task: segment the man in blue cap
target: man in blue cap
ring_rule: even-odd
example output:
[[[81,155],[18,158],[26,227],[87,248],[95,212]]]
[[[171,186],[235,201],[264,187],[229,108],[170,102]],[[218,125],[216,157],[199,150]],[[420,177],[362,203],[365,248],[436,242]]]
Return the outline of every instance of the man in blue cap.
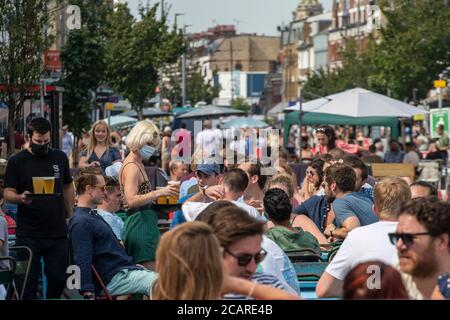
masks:
[[[188,221],[192,221],[211,203],[218,200],[226,200],[232,202],[246,211],[250,215],[257,219],[262,220],[261,216],[255,208],[248,205],[243,201],[243,196],[249,182],[249,179],[246,172],[238,168],[234,168],[229,170],[223,175],[223,179],[219,178],[221,184],[213,185],[204,185],[205,180],[214,180],[212,179],[199,179],[200,192],[186,200],[182,207],[183,214],[187,222]],[[196,171],[201,170],[205,168],[200,165]],[[212,170],[212,167],[207,168]]]
[[[185,201],[202,202],[204,197],[204,192],[208,187],[217,186],[221,182],[222,176],[222,168],[215,159],[207,159],[198,165],[195,171],[196,182],[187,181],[184,183],[190,183],[187,187],[182,184],[180,188],[180,198],[179,203],[184,203]],[[175,213],[170,226],[172,228],[186,221],[182,211],[178,209]],[[222,194],[216,193],[216,197],[218,198],[222,196]],[[214,192],[214,189],[210,189],[209,192]]]

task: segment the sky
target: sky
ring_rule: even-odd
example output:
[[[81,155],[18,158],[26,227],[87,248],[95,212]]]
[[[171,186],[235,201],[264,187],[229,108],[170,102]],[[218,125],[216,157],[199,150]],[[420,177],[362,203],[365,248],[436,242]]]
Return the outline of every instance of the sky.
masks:
[[[238,33],[256,33],[260,35],[278,35],[277,26],[292,20],[292,13],[297,6],[300,0],[165,0],[166,8],[170,7],[169,15],[170,19],[170,23],[173,23],[175,13],[182,13],[185,15],[177,17],[177,23],[179,27],[186,25],[190,25],[187,30],[189,32],[196,32],[205,31],[210,27],[220,24],[233,24],[236,26]],[[139,2],[146,2],[146,0],[127,0],[132,13],[136,15]],[[322,0],[320,1],[326,10],[330,10],[331,6],[332,0]],[[151,0],[150,4],[160,1]]]

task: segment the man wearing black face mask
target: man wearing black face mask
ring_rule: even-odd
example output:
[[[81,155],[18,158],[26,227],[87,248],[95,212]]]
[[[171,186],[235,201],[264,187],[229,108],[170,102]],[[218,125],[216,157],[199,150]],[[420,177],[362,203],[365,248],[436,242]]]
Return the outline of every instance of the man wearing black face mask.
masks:
[[[43,118],[35,118],[27,126],[27,135],[29,142],[29,147],[10,158],[8,162],[5,174],[5,188],[4,197],[7,202],[18,204],[16,238],[16,244],[29,247],[34,252],[29,276],[24,295],[24,299],[36,299],[38,283],[41,267],[41,257],[44,261],[44,271],[48,281],[47,299],[59,299],[65,287],[68,248],[66,219],[71,217],[74,204],[74,189],[67,156],[61,151],[50,148],[51,128],[49,121]],[[46,186],[33,185],[33,177],[45,177],[54,179],[53,193],[46,184]],[[34,187],[41,188],[41,190],[34,190]]]

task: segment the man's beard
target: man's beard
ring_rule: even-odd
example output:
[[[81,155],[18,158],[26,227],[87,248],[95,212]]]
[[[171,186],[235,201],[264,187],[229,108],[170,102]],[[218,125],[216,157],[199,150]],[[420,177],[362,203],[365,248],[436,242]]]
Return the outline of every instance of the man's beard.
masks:
[[[438,260],[436,255],[432,247],[432,242],[428,249],[424,251],[424,255],[420,257],[416,256],[413,262],[412,269],[408,273],[417,278],[424,278],[429,277],[434,274],[438,272],[439,266]]]
[[[330,195],[326,195],[327,200],[329,204],[333,203],[336,198],[336,197],[332,192]]]

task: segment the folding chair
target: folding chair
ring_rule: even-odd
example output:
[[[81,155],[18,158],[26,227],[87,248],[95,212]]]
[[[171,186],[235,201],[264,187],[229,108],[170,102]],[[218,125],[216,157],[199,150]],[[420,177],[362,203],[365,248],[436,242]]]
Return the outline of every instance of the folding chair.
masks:
[[[32,250],[28,247],[24,246],[13,246],[9,248],[10,254],[16,261],[16,267],[14,280],[13,284],[15,297],[18,300],[22,300],[24,294],[30,271],[33,254]],[[22,288],[18,288],[20,283]]]
[[[328,255],[327,262],[330,263],[333,259],[337,253],[342,243],[343,242],[340,242],[331,249]]]
[[[14,290],[14,279],[16,267],[16,263],[15,259],[9,256],[5,256],[7,257],[0,257],[0,262],[5,261],[9,262],[8,265],[9,265],[9,269],[0,269],[0,285],[4,285],[6,289],[6,298],[4,299],[8,300],[11,296],[11,295]]]
[[[301,249],[303,250],[298,250],[294,251],[286,252],[287,256],[288,256],[292,263],[301,262],[319,262],[323,261],[322,257],[313,250],[311,249]]]
[[[322,275],[326,268],[328,264],[327,262],[299,262],[293,264],[296,271],[298,283],[303,297],[307,299],[312,299],[316,298],[315,291],[318,281]]]
[[[107,300],[111,301],[115,300],[111,294],[110,295],[109,291],[98,273],[94,265],[90,265],[94,276],[97,283],[100,287],[96,286],[95,299],[98,300]]]

